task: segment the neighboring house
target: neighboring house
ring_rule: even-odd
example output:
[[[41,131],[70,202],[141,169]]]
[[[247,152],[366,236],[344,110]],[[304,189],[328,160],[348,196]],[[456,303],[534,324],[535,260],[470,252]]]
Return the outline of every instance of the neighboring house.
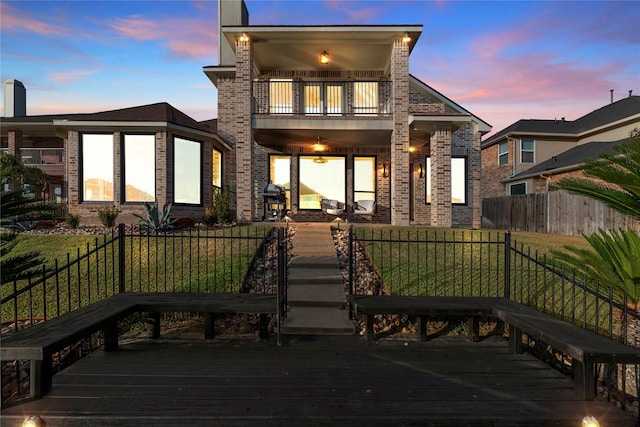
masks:
[[[594,159],[604,152],[613,152],[612,146],[627,140],[632,129],[640,126],[640,97],[629,94],[628,97],[612,103],[585,115],[574,121],[558,120],[520,120],[482,142],[482,178],[483,198],[532,193],[546,191],[551,184],[566,176],[581,176],[580,166],[588,159]]]
[[[212,206],[212,189],[223,187],[224,160],[231,147],[215,134],[215,121],[199,123],[165,102],[148,105],[88,114],[26,116],[26,108],[4,108],[12,117],[0,117],[2,149],[16,156],[26,164],[39,167],[48,174],[49,182],[45,194],[50,201],[65,204],[69,213],[79,214],[84,223],[97,223],[97,211],[115,204],[122,212],[120,219],[127,222],[135,221],[134,213],[144,214],[143,202],[173,203],[173,215],[188,216],[200,221],[205,208]],[[26,105],[26,95],[23,85],[19,83],[15,101],[7,104]],[[4,89],[10,93],[15,82],[10,80]]]
[[[238,221],[262,220],[270,206],[264,204],[263,189],[270,182],[286,189],[288,215],[298,221],[327,220],[320,203],[322,199],[336,200],[345,211],[344,219],[348,219],[357,201],[375,201],[373,221],[398,225],[421,224],[446,227],[454,225],[479,227],[481,219],[480,204],[480,138],[491,129],[487,123],[409,74],[409,56],[422,32],[422,25],[312,26],[251,26],[244,1],[221,1],[219,8],[219,65],[203,67],[204,72],[218,89],[218,134],[233,145],[227,165]]]

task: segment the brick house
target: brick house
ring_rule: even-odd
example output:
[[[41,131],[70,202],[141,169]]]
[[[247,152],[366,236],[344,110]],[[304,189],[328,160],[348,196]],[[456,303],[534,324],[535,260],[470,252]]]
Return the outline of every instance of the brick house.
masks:
[[[630,95],[627,97],[593,111],[573,121],[559,120],[520,120],[482,142],[482,178],[483,198],[487,198],[547,191],[550,185],[566,176],[582,176],[580,169],[585,160],[597,158],[602,153],[615,151],[611,147],[627,140],[632,129],[640,126],[640,97]]]
[[[9,116],[0,118],[2,150],[19,157],[25,164],[38,167],[48,174],[48,183],[44,196],[51,201],[64,205],[67,212],[80,215],[82,223],[98,223],[97,211],[113,205],[122,211],[119,220],[126,222],[138,222],[133,213],[144,214],[143,202],[173,203],[172,215],[189,216],[199,221],[206,207],[211,206],[213,189],[222,187],[225,179],[223,162],[231,147],[215,133],[215,121],[198,122],[166,103],[153,104],[88,114],[26,116],[26,108],[5,108]],[[18,81],[17,101],[7,104],[26,105],[24,87]],[[10,92],[14,89],[6,86],[5,90]]]
[[[251,26],[244,1],[219,2],[219,64],[202,68],[218,91],[218,134],[232,145],[228,163],[229,184],[234,194],[237,220],[249,222],[265,218],[270,206],[264,203],[263,187],[270,182],[286,189],[286,207],[290,219],[303,221],[328,220],[321,209],[321,199],[331,199],[340,204],[348,218],[358,203],[367,200],[376,202],[372,221],[397,225],[422,224],[436,226],[480,226],[480,144],[482,135],[490,131],[489,125],[409,73],[409,57],[422,32],[422,25],[314,26]]]

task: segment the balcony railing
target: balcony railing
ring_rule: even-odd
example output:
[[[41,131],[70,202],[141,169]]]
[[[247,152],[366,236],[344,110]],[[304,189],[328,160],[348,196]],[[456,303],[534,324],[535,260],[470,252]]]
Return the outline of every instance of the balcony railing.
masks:
[[[20,153],[21,161],[26,165],[63,165],[65,160],[64,155],[64,148],[21,148]]]
[[[254,106],[253,104],[253,114],[286,115],[329,116],[375,116],[390,115],[392,111],[390,102],[392,81],[297,81],[280,79],[267,81],[253,81]]]

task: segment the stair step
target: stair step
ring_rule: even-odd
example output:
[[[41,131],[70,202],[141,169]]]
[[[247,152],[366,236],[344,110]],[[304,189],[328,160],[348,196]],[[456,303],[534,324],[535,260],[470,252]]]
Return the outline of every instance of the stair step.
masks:
[[[282,325],[281,332],[285,334],[314,335],[351,335],[355,334],[355,328],[353,323],[349,318],[349,311],[328,307],[296,307],[294,306],[289,308],[286,318]]]
[[[319,285],[289,286],[287,289],[287,301],[290,306],[322,306],[347,308],[347,302],[344,287],[341,283],[340,285]]]
[[[291,259],[290,264],[291,269],[298,268],[324,268],[331,267],[335,268],[339,270],[340,266],[339,262],[335,253],[325,256],[296,256]]]

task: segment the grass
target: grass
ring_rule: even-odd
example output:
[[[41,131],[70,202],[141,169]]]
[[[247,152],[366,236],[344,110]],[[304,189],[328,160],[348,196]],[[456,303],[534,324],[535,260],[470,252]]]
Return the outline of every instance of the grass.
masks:
[[[247,274],[271,227],[256,226],[222,229],[199,233],[162,234],[150,237],[129,236],[125,238],[125,291],[217,292],[238,292],[247,280]],[[74,261],[79,253],[85,254],[89,248],[93,253],[56,275],[32,287],[29,281],[21,281],[2,285],[2,299],[19,293],[17,298],[3,304],[1,310],[3,322],[17,318],[44,317],[50,318],[105,298],[119,292],[119,246],[111,244],[97,250],[106,241],[104,236],[36,235],[23,235],[15,249],[16,253],[37,250],[45,257],[47,267],[54,267],[56,258],[60,267],[67,263],[67,252]],[[31,283],[42,279],[37,276]]]

